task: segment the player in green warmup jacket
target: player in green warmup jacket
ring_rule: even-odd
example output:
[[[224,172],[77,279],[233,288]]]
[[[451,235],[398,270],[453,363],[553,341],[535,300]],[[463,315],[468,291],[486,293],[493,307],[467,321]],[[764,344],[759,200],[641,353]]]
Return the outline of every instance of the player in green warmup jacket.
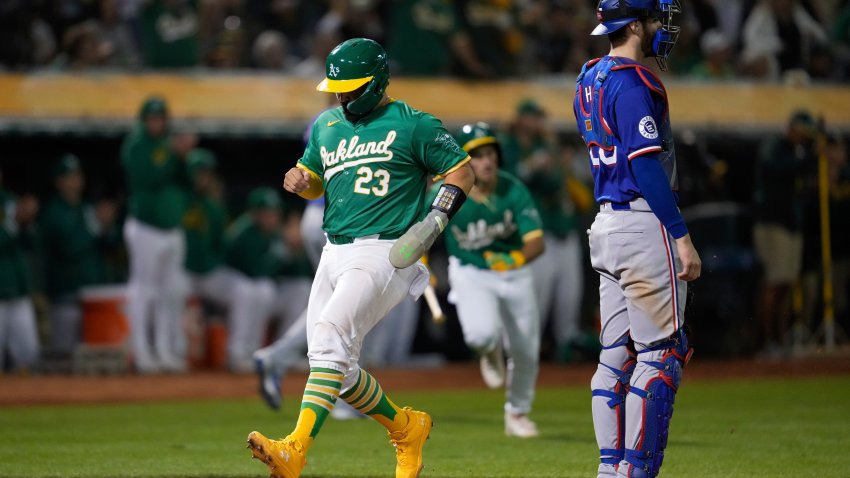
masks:
[[[499,170],[501,151],[494,133],[487,124],[481,122],[464,126],[456,136],[459,144],[470,154],[476,181],[468,198],[447,228],[445,238],[449,259],[450,302],[455,303],[466,344],[481,356],[481,372],[486,384],[493,389],[507,385],[507,398],[505,408],[505,435],[526,438],[538,436],[536,425],[528,417],[532,405],[537,374],[540,337],[540,322],[531,270],[527,265],[544,251],[543,233],[540,218],[529,191],[516,176]],[[507,338],[508,367],[513,372],[506,377],[502,348],[503,336]],[[436,195],[438,185],[434,186],[432,198]]]
[[[220,185],[215,173],[217,161],[212,151],[196,147],[187,155],[187,162],[194,189],[188,196],[187,208],[183,218],[183,227],[186,239],[186,261],[185,266],[188,278],[188,292],[221,306],[229,306],[232,276],[224,265],[224,248],[227,213],[219,193]]]
[[[120,244],[120,234],[115,222],[117,209],[112,201],[100,201],[96,207],[82,200],[85,180],[77,157],[69,154],[62,157],[54,169],[54,180],[56,195],[48,201],[42,211],[39,224],[44,257],[44,273],[47,295],[50,300],[51,346],[53,351],[66,354],[70,353],[81,338],[82,313],[79,294],[81,287],[108,282],[104,255]]]
[[[236,220],[226,232],[225,263],[232,271],[231,300],[228,345],[229,364],[231,371],[240,373],[253,371],[254,365],[252,355],[262,344],[267,323],[275,297],[275,279],[281,267],[283,247],[281,243],[281,199],[277,192],[267,187],[252,190],[247,201],[248,211]]]
[[[32,240],[32,232],[29,228],[38,211],[38,202],[33,196],[17,198],[0,188],[0,370],[24,370],[35,365],[39,356],[39,340],[36,328],[34,309],[29,295],[31,288],[30,275],[23,252],[24,245]],[[4,362],[7,354],[11,361],[7,366]]]
[[[168,129],[168,111],[164,99],[153,97],[145,101],[140,111],[140,120],[122,144],[121,159],[126,175],[129,196],[128,201],[129,216],[125,224],[124,233],[130,260],[130,274],[128,288],[128,312],[130,317],[132,350],[136,369],[141,373],[185,370],[185,336],[180,325],[184,310],[185,286],[183,267],[185,255],[185,238],[180,226],[185,211],[186,191],[189,186],[189,178],[184,160],[191,143],[178,136],[172,137]],[[148,337],[152,318],[153,348]]]

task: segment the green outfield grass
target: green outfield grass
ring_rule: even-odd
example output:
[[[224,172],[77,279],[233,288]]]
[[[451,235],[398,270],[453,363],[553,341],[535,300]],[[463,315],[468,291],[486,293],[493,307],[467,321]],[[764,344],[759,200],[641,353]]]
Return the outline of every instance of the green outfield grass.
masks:
[[[119,405],[3,408],[0,412],[0,477],[263,477],[269,475],[261,463],[251,460],[244,439],[253,428],[272,435],[286,434],[294,422],[298,400],[289,399],[282,413],[272,413],[257,400]],[[850,471],[850,412],[846,409],[850,392],[850,377],[718,383],[686,383],[679,396],[662,477],[846,477]],[[395,394],[397,401],[430,411],[436,424],[426,448],[426,467],[422,477],[595,477],[597,452],[589,412],[589,390],[584,386],[540,391],[533,417],[538,421],[543,437],[533,440],[508,439],[502,435],[501,394],[482,390]],[[328,421],[311,453],[304,477],[392,477],[395,457],[382,428],[368,419],[351,422]]]

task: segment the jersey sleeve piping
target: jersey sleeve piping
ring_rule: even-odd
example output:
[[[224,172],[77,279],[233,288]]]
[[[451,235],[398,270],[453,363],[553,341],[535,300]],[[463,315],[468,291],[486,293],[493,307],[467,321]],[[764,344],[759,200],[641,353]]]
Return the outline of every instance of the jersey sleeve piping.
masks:
[[[321,175],[311,169],[305,164],[299,161],[296,165],[297,168],[302,169],[308,172],[313,176],[321,181]]]
[[[538,238],[543,237],[544,233],[542,229],[536,229],[526,233],[522,236],[522,240],[524,244],[525,243]]]
[[[631,160],[639,156],[650,153],[663,151],[663,147],[655,145],[657,146],[651,146],[639,149],[635,151],[628,155],[628,159]]]
[[[471,157],[467,155],[465,158],[447,170],[433,177],[433,181],[438,181],[442,179],[461,168],[471,160]]]

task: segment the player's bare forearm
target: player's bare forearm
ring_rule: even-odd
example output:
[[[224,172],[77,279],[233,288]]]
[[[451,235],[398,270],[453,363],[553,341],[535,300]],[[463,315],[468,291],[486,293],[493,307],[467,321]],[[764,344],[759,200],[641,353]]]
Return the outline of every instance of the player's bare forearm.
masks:
[[[521,251],[526,260],[526,264],[538,258],[545,250],[545,243],[542,235],[525,240]]]
[[[679,258],[682,264],[682,271],[677,274],[678,278],[685,281],[691,281],[700,277],[701,273],[701,260],[692,242],[689,234],[687,234],[675,240],[675,242]]]
[[[463,190],[465,194],[468,194],[474,184],[475,176],[471,166],[468,162],[445,177],[444,183],[447,184],[456,186]]]

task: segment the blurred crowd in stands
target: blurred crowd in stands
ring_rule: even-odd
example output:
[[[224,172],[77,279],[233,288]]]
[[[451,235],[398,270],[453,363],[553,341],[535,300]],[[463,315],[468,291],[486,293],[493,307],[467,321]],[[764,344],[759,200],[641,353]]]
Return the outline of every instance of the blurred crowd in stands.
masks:
[[[9,70],[47,69],[81,71],[109,68],[121,70],[194,68],[263,70],[308,78],[320,78],[326,55],[334,45],[350,37],[370,37],[387,46],[395,76],[452,76],[483,79],[575,74],[585,59],[604,55],[607,42],[588,36],[596,23],[595,0],[6,0],[0,3],[0,65]],[[701,80],[744,79],[793,82],[848,80],[850,70],[850,0],[688,0],[678,21],[682,28],[672,66],[674,75]]]

